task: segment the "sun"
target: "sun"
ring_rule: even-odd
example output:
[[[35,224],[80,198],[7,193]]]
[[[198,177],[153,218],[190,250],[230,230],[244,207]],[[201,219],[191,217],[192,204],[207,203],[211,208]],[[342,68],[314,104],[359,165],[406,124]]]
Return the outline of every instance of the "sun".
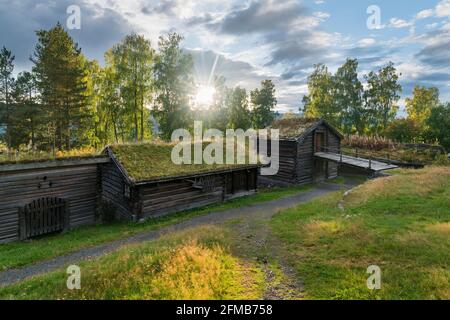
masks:
[[[197,90],[197,92],[194,99],[194,105],[197,107],[207,107],[211,105],[212,105],[214,99],[215,89],[214,87],[208,86],[200,85]]]

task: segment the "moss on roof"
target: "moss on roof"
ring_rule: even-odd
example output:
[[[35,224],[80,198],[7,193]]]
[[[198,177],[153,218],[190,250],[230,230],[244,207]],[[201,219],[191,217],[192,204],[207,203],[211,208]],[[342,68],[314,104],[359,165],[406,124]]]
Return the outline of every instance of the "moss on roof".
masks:
[[[156,143],[128,144],[120,145],[114,145],[109,147],[112,151],[115,157],[126,171],[129,177],[133,182],[137,182],[159,180],[206,173],[229,170],[236,168],[254,167],[256,165],[234,164],[235,165],[219,164],[210,165],[204,164],[184,164],[178,165],[173,163],[171,159],[171,153],[174,145],[160,142]],[[203,143],[203,149],[209,144]],[[193,147],[192,143],[192,158],[194,157]],[[225,149],[224,151],[224,159],[225,157]]]
[[[280,138],[291,139],[297,138],[303,134],[316,125],[321,120],[317,118],[291,118],[289,119],[284,119],[278,120],[273,122],[269,129],[276,129],[280,130]]]

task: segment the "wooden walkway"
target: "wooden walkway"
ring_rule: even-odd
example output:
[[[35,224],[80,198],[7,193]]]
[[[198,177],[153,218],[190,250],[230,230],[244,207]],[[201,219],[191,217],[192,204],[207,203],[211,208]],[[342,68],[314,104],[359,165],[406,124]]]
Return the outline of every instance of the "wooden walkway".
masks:
[[[319,152],[314,154],[316,158],[317,157],[326,160],[338,163],[352,166],[365,169],[376,172],[392,169],[398,168],[398,166],[382,162],[369,159],[362,158],[349,156],[337,153],[327,152]]]

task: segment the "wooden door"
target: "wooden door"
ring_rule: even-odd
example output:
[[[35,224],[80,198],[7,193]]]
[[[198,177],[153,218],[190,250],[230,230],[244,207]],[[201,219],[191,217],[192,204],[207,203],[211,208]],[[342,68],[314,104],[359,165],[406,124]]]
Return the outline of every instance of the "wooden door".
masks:
[[[320,152],[327,151],[324,149],[325,145],[325,136],[324,132],[316,132],[315,135],[315,152]]]
[[[37,199],[23,207],[19,209],[19,236],[20,240],[28,239],[46,234],[67,230],[69,222],[69,215],[68,202],[60,198],[46,197],[43,198]]]

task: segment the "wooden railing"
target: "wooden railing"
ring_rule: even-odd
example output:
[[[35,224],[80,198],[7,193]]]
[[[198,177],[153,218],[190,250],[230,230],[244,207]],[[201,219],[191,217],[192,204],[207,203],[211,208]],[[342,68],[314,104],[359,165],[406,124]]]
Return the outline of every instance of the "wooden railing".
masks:
[[[356,149],[356,155],[351,155],[343,153],[341,148],[334,148],[326,147],[322,146],[321,149],[322,152],[329,152],[337,154],[339,154],[340,158],[340,161],[338,162],[342,163],[343,162],[343,158],[347,157],[348,158],[353,157],[360,158]],[[365,156],[364,159],[368,160],[368,169],[372,169],[372,161],[374,161],[375,160],[373,156],[371,155],[367,156]]]

